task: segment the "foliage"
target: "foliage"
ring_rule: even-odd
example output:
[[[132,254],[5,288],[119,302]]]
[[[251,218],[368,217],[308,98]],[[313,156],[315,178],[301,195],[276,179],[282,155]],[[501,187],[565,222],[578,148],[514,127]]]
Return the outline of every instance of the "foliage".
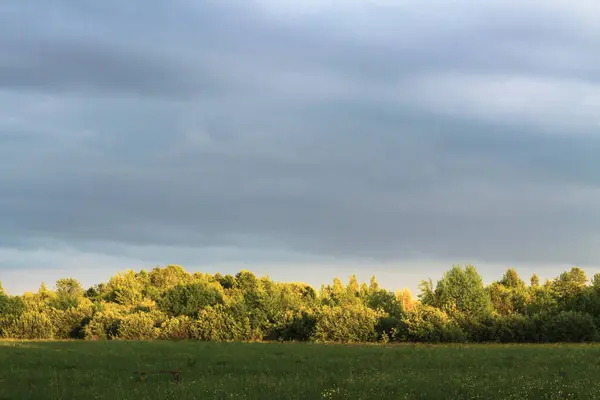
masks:
[[[50,339],[54,338],[55,329],[51,320],[46,314],[35,311],[26,311],[8,325],[4,331],[4,336],[17,339]]]
[[[435,283],[431,279],[422,281],[417,301],[408,289],[394,292],[380,286],[375,277],[362,283],[352,274],[346,284],[338,277],[317,291],[307,284],[276,282],[244,270],[234,275],[189,273],[176,264],[154,269],[149,272],[129,270],[115,275],[106,282],[85,289],[73,278],[59,279],[53,291],[42,283],[38,291],[11,297],[0,289],[0,335],[5,338],[72,339],[159,339],[217,341],[270,341],[385,342],[391,341],[432,342],[586,342],[599,340],[600,312],[600,274],[594,275],[590,281],[582,269],[575,267],[541,284],[538,275],[533,275],[527,284],[514,269],[508,269],[499,280],[486,286],[474,266],[454,266]]]
[[[196,282],[182,285],[177,285],[167,290],[157,303],[161,310],[172,316],[185,315],[191,317],[196,317],[201,310],[209,306],[214,306],[218,304],[223,304],[223,288],[217,283]]]
[[[183,340],[192,338],[194,331],[195,333],[194,320],[188,316],[182,315],[184,316],[171,317],[161,324],[159,335],[159,339],[178,340]]]
[[[462,342],[466,340],[466,334],[457,323],[453,320],[442,310],[429,305],[423,304],[410,311],[407,312],[397,333],[396,340],[402,341],[421,342],[430,342],[434,343],[443,342]]]
[[[61,339],[82,339],[85,335],[85,326],[90,322],[93,312],[91,301],[87,300],[76,307],[71,307],[65,310],[61,309],[51,309],[48,313],[51,318],[55,332],[55,337]]]
[[[424,304],[432,305],[446,311],[455,308],[464,313],[474,316],[482,316],[492,311],[491,299],[485,288],[481,277],[477,272],[474,266],[468,265],[463,269],[459,266],[455,264],[449,271],[445,273],[442,279],[438,281],[435,290],[432,294],[428,293]],[[429,287],[425,290],[432,290]]]
[[[193,329],[193,337],[205,341],[230,341],[234,340],[239,341],[258,339],[252,329],[249,317],[247,316],[236,315],[236,311],[222,305],[217,305],[213,307],[210,306],[201,311]]]
[[[79,281],[71,278],[64,278],[66,279],[61,279],[56,282],[56,296],[52,299],[51,306],[58,309],[65,310],[73,307],[77,307],[79,303],[84,297],[84,291]]]
[[[532,316],[537,329],[537,339],[541,342],[584,342],[593,341],[598,338],[598,333],[592,316],[585,313],[574,311],[562,311],[557,314],[541,313]]]
[[[125,315],[120,321],[117,332],[117,337],[121,339],[131,339],[148,340],[157,338],[160,334],[160,330],[157,326],[157,317],[152,313],[137,312],[133,314]]]
[[[351,342],[368,342],[377,340],[377,336],[376,327],[379,319],[382,315],[382,313],[369,308],[361,304],[354,304],[343,307],[341,306],[324,306],[319,311],[316,321],[314,338],[318,341]]]

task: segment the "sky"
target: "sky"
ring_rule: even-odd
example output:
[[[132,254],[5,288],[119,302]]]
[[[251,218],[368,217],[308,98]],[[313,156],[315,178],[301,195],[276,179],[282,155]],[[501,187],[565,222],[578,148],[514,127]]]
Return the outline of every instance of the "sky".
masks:
[[[515,266],[525,280],[534,272],[549,279],[575,264],[590,274],[600,271],[600,19],[596,0],[497,0],[477,1],[455,0],[185,0],[129,2],[118,0],[8,0],[0,5],[0,280],[8,291],[16,294],[69,275],[88,285],[104,281],[118,271],[178,264],[191,271],[234,273],[244,268],[280,281],[303,281],[316,286],[355,273],[362,281],[374,274],[385,288],[416,288],[421,279],[438,279],[454,264],[474,263],[487,283],[500,278],[506,268]]]

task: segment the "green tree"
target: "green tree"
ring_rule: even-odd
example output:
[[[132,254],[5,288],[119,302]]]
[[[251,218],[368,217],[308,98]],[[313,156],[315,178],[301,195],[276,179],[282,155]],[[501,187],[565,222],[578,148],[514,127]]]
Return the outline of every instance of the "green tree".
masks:
[[[58,280],[56,283],[56,297],[52,300],[51,305],[58,309],[65,310],[72,307],[76,307],[84,297],[84,290],[78,280],[71,278],[64,278]]]
[[[396,333],[396,341],[425,342],[435,343],[438,342],[463,342],[467,340],[467,335],[456,322],[441,309],[428,305],[420,304],[407,312],[400,327]]]
[[[532,288],[536,288],[540,286],[540,280],[538,275],[534,273],[530,279],[530,285]]]
[[[180,266],[171,264],[165,268],[155,267],[148,275],[148,284],[157,289],[159,293],[167,290],[179,285],[183,285],[192,282],[193,277]],[[144,281],[144,275],[137,277],[142,281]]]
[[[421,303],[427,305],[434,306],[437,304],[437,300],[434,286],[433,282],[431,278],[421,281],[419,285],[420,292],[417,296]]]
[[[199,282],[175,286],[167,290],[158,303],[159,308],[170,316],[178,316],[185,315],[191,317],[196,317],[201,310],[209,306],[214,306],[218,304],[223,304],[224,298],[223,288],[217,283],[206,283]]]
[[[377,333],[376,329],[378,321],[384,315],[361,304],[353,304],[342,306],[323,306],[317,315],[314,338],[318,341],[329,342],[369,342],[377,340]]]
[[[138,278],[135,271],[129,270],[127,271],[113,276],[106,285],[106,294],[108,300],[119,304],[131,306],[139,304],[143,299],[143,291],[144,287]]]
[[[507,288],[512,289],[525,289],[525,283],[519,276],[517,272],[514,268],[511,268],[506,271],[501,280],[500,283]]]
[[[503,315],[507,315],[515,312],[522,313],[526,311],[527,304],[531,301],[531,295],[523,280],[521,280],[515,269],[512,268],[507,270],[500,281],[493,283],[487,287],[494,310]]]
[[[552,287],[560,302],[567,302],[573,299],[584,291],[587,281],[588,280],[584,271],[576,266],[571,269],[572,270],[561,273],[559,277],[552,282]]]
[[[488,314],[492,310],[490,297],[483,284],[482,279],[473,265],[467,265],[464,270],[460,266],[456,265],[449,270],[437,284],[434,294],[434,305],[440,307],[442,310],[449,311],[455,308],[466,315],[478,317]]]
[[[55,333],[53,324],[50,318],[45,313],[37,311],[26,311],[6,327],[4,334],[8,337],[18,339],[24,339],[28,340],[39,339],[53,339]]]
[[[600,293],[600,273],[597,273],[593,275],[591,282],[591,286],[594,290],[595,292]]]

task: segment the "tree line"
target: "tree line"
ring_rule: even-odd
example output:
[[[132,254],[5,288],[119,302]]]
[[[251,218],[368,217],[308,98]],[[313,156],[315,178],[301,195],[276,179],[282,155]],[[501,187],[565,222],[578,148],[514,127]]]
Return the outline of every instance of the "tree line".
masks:
[[[600,274],[594,275],[590,281],[582,269],[575,267],[544,283],[534,274],[526,284],[514,269],[508,269],[499,280],[486,285],[473,265],[453,266],[434,284],[432,280],[423,281],[416,299],[408,289],[394,292],[381,288],[374,276],[369,283],[360,283],[353,274],[346,284],[339,278],[317,290],[307,284],[275,282],[267,277],[260,278],[248,271],[241,271],[235,275],[189,273],[176,264],[137,272],[130,270],[115,275],[106,282],[84,289],[76,279],[68,278],[58,280],[52,290],[42,283],[38,291],[16,296],[7,296],[0,283],[0,337],[19,339],[75,339],[98,340],[110,339],[236,341],[306,341],[329,342],[505,342],[586,342],[600,340]]]

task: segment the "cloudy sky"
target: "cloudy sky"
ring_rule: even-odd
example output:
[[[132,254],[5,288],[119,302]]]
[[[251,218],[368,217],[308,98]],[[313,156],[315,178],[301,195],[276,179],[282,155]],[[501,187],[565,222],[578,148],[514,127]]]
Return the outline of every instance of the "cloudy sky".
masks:
[[[499,278],[506,266],[516,266],[526,279],[533,271],[550,278],[571,265],[580,265],[589,273],[600,272],[600,9],[594,0],[497,0],[477,1],[455,0],[185,0],[129,2],[118,0],[8,0],[0,5],[0,279],[11,293],[35,289],[43,279],[51,285],[58,277],[73,276],[87,285],[105,280],[117,271],[177,263],[192,271],[235,272],[244,267],[279,280],[304,281],[315,285],[355,272],[362,280],[374,273],[386,287],[415,287],[421,278],[438,278],[454,263],[475,263],[487,282]]]

